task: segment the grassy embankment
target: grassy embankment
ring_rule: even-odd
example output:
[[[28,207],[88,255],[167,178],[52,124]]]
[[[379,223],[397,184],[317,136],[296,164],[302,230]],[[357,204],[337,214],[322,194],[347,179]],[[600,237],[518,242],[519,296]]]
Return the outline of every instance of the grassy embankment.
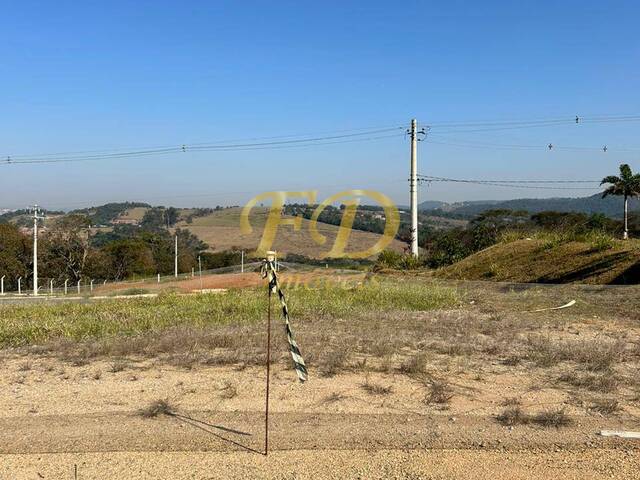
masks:
[[[522,238],[523,234],[517,233],[506,235],[501,242],[438,271],[436,275],[444,278],[474,280],[488,280],[518,282],[616,284],[640,284],[640,240],[632,239],[625,241],[614,239],[604,234],[577,235],[568,233],[556,233],[542,232],[535,234],[528,233],[526,238]]]

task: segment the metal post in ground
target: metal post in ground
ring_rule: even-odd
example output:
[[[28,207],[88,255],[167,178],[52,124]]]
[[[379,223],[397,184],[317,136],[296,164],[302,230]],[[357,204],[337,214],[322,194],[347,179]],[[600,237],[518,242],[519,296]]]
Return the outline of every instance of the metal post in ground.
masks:
[[[159,285],[160,281],[160,273],[158,273],[157,276],[157,282]]]
[[[68,291],[68,279],[65,279],[64,286],[64,295],[67,295]]]
[[[241,273],[244,273],[244,250],[242,250],[241,253]]]
[[[20,296],[21,292],[21,281],[22,277],[20,277],[17,279],[18,287],[18,293]]]
[[[270,350],[271,344],[270,340],[271,324],[271,301],[272,293],[271,286],[269,283],[268,288],[268,298],[267,321],[267,333],[266,356],[266,378],[265,401],[265,450],[264,455],[267,457],[268,453],[269,423],[269,400],[270,378]],[[269,251],[268,250],[266,258],[267,262],[275,262],[275,252]]]
[[[94,281],[92,278],[90,281],[90,292],[93,292],[93,287]]]
[[[80,294],[81,290],[81,280],[78,280],[77,285],[77,293]]]
[[[53,295],[53,279],[51,279],[50,282],[50,295]]]
[[[178,276],[178,237],[176,233],[175,238],[174,259],[174,277],[177,278]]]
[[[202,271],[201,256],[198,256],[199,273],[200,281],[200,288],[202,294],[203,292],[203,286],[202,275]]]
[[[0,276],[0,295],[4,295],[4,282],[5,276],[4,274],[1,278]]]

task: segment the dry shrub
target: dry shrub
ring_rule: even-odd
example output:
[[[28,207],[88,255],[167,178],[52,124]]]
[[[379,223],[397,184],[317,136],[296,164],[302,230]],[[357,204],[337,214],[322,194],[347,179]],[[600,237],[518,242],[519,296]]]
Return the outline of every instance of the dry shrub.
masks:
[[[220,397],[224,399],[231,399],[237,396],[237,387],[230,382],[226,381],[223,386],[220,390]]]
[[[547,410],[531,416],[531,423],[544,427],[553,427],[557,428],[569,426],[573,423],[570,417],[565,413],[564,409],[557,409],[553,410]]]
[[[113,362],[109,370],[111,373],[115,373],[123,371],[131,366],[124,360],[120,359]]]
[[[624,349],[624,342],[601,339],[577,341],[555,341],[546,336],[535,336],[529,338],[529,350],[528,358],[533,361],[540,367],[551,367],[563,361],[572,361],[582,365],[586,369],[592,371],[602,371],[609,370],[614,365],[621,360]]]
[[[520,406],[510,406],[504,410],[496,416],[496,420],[501,424],[505,426],[512,426],[528,424],[530,421],[530,416],[523,412]]]
[[[335,403],[343,400],[347,398],[347,396],[338,392],[333,392],[333,393],[329,395],[324,399],[322,403]]]
[[[610,393],[616,391],[618,387],[618,379],[612,371],[596,374],[590,373],[568,372],[559,377],[560,381],[567,383],[575,387],[582,388],[592,391],[606,393]]]
[[[496,416],[496,420],[504,426],[511,426],[533,424],[544,427],[554,427],[558,428],[568,426],[572,424],[570,417],[565,413],[564,409],[546,410],[533,415],[525,413],[520,406],[512,406],[507,408],[502,412]]]
[[[432,380],[429,385],[429,391],[425,397],[424,402],[428,404],[433,404],[444,405],[448,404],[453,397],[453,392],[451,387],[446,381],[440,380]]]
[[[522,361],[522,357],[516,354],[512,354],[503,359],[501,363],[506,366],[515,366],[519,365]]]
[[[29,371],[33,368],[32,367],[31,363],[27,361],[28,362],[24,362],[19,366],[18,371],[23,371],[21,372]]]
[[[350,354],[350,350],[345,346],[341,346],[328,351],[321,356],[318,360],[318,370],[321,376],[326,377],[330,377],[334,376],[344,369],[348,361]]]
[[[508,397],[508,398],[503,399],[502,406],[508,407],[506,406],[517,406],[521,404],[521,402],[519,398],[515,397]]]
[[[153,402],[145,408],[139,410],[138,414],[144,418],[154,418],[160,415],[174,415],[175,409],[170,403],[168,399],[160,399]]]
[[[590,410],[600,413],[604,415],[611,415],[622,410],[622,408],[618,400],[609,398],[600,398],[593,401],[590,407]]]
[[[372,395],[385,395],[389,394],[393,391],[392,386],[385,386],[371,382],[368,378],[360,385],[363,390]]]
[[[409,376],[420,374],[425,372],[428,361],[428,357],[426,353],[420,352],[410,357],[406,360],[400,365],[400,372],[406,375],[411,375]]]

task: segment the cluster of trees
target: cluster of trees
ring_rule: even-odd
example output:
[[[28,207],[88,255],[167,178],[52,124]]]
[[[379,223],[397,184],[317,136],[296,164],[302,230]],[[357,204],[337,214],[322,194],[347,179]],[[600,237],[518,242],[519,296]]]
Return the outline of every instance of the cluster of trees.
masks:
[[[123,280],[138,275],[171,274],[174,270],[174,235],[166,229],[142,228],[123,225],[116,227],[113,231],[91,235],[90,230],[91,219],[87,215],[71,214],[65,216],[52,228],[41,235],[39,241],[39,275],[43,278],[52,279],[59,284],[68,279],[72,282],[83,279]],[[21,232],[15,224],[0,224],[0,275],[6,275],[5,284],[7,288],[15,288],[16,279],[22,276],[25,287],[31,282],[33,265],[32,252],[32,237]],[[197,263],[198,256],[204,254],[208,246],[187,230],[175,229],[178,240],[178,269],[182,272],[189,272]]]
[[[423,261],[427,266],[434,268],[454,263],[474,253],[499,242],[506,231],[517,232],[525,235],[540,231],[563,232],[578,235],[585,235],[591,232],[600,232],[619,237],[624,229],[622,222],[598,213],[588,215],[583,213],[548,211],[531,215],[527,212],[499,209],[486,211],[470,222],[466,228],[457,228],[446,230],[427,230],[420,239],[421,245],[426,251]],[[632,216],[629,223],[631,228],[636,234],[640,234],[640,216]]]
[[[383,252],[378,259],[378,266],[402,269],[424,267],[436,268],[452,264],[472,254],[498,243],[506,232],[516,233],[516,237],[533,235],[537,232],[545,231],[566,234],[575,238],[585,237],[592,232],[604,233],[613,237],[620,237],[624,230],[624,222],[611,218],[599,213],[590,214],[571,212],[542,212],[531,215],[525,211],[516,211],[505,209],[487,210],[476,217],[464,228],[437,230],[426,227],[420,230],[420,245],[425,252],[418,260],[408,255],[403,255],[387,251]],[[640,214],[631,214],[628,220],[628,228],[632,235],[640,236]]]
[[[383,215],[383,209],[377,206],[359,205],[355,216],[352,229],[366,231],[380,234],[384,233],[385,221],[384,217],[380,218],[381,214]],[[286,204],[283,209],[283,215],[300,216],[310,220],[318,205],[308,204]],[[342,221],[344,206],[336,207],[329,205],[320,214],[318,218],[320,222],[339,226]]]

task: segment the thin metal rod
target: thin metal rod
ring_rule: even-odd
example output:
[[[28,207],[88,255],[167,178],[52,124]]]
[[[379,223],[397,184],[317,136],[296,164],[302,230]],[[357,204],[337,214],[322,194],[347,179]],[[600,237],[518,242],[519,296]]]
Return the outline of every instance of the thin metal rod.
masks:
[[[270,376],[270,354],[271,310],[271,298],[272,294],[271,287],[269,284],[268,301],[267,332],[266,364],[266,382],[265,405],[265,456],[268,456],[269,420],[269,398]]]

